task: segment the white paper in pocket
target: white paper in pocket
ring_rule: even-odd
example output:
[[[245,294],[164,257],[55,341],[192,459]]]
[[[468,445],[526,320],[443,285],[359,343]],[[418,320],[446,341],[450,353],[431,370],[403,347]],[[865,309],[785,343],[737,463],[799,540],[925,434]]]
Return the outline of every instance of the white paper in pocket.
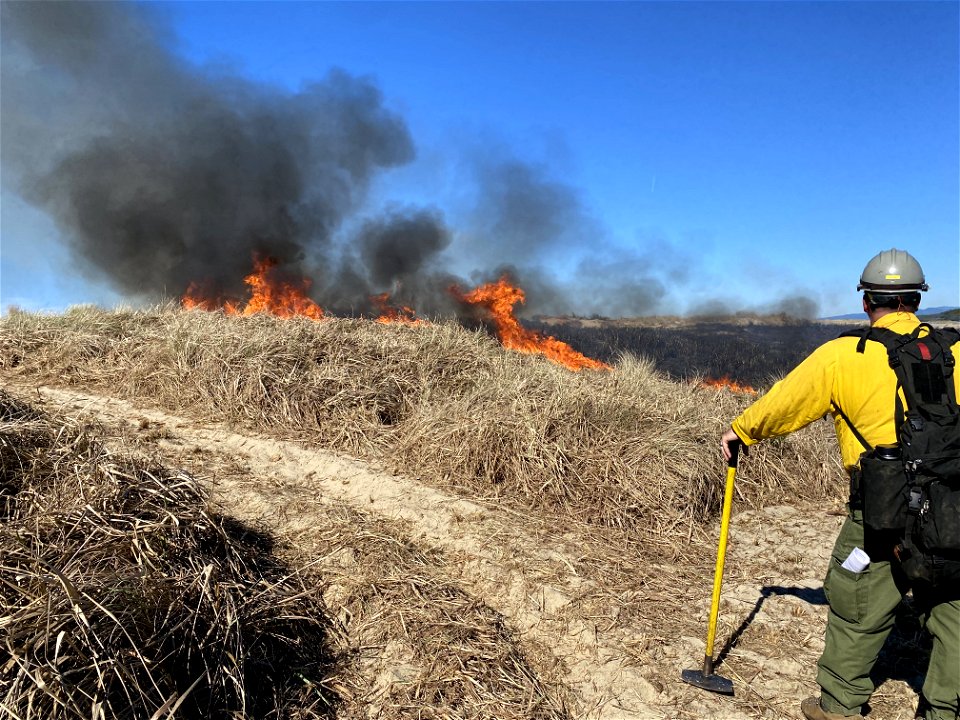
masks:
[[[855,547],[840,566],[854,573],[859,573],[865,570],[869,565],[871,560],[867,553],[858,547]]]

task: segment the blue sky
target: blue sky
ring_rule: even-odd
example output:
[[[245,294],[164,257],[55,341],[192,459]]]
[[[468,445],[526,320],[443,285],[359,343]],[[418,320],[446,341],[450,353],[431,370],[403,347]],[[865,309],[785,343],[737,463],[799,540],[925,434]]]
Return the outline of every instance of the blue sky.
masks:
[[[620,251],[640,262],[676,266],[669,309],[690,310],[719,297],[737,308],[769,308],[786,295],[811,297],[824,315],[858,310],[855,284],[865,262],[889,246],[908,249],[922,262],[931,288],[925,306],[960,304],[960,193],[958,3],[939,2],[377,3],[183,2],[152,5],[167,20],[170,52],[205,70],[236,75],[292,93],[336,67],[376,82],[387,106],[405,119],[417,151],[413,162],[378,174],[365,201],[367,207],[402,202],[439,208],[453,228],[470,226],[471,209],[462,189],[462,166],[492,149],[528,163],[551,183],[562,186],[588,220],[581,238],[568,239],[537,259],[562,276],[593,251],[617,261]],[[76,272],[61,228],[8,187],[3,187],[0,303],[55,308],[86,301],[110,304],[124,300],[107,282]],[[470,254],[462,253],[454,269],[470,273]]]

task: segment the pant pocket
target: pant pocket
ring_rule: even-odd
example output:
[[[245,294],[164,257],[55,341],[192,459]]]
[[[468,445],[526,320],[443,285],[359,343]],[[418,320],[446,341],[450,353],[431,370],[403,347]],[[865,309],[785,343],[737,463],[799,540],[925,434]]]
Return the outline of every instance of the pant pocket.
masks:
[[[859,624],[864,618],[866,611],[866,593],[864,589],[864,574],[870,570],[859,573],[855,573],[846,569],[841,566],[843,560],[832,556],[830,565],[824,583],[824,591],[832,611],[841,618],[851,623]]]

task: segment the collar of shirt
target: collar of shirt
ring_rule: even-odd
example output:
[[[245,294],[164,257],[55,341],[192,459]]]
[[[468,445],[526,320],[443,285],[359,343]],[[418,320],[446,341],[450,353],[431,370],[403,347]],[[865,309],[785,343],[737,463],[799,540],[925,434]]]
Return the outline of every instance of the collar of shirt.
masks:
[[[899,333],[904,334],[912,332],[915,327],[921,323],[918,318],[914,313],[906,312],[894,312],[881,316],[873,325],[873,327],[886,328]]]

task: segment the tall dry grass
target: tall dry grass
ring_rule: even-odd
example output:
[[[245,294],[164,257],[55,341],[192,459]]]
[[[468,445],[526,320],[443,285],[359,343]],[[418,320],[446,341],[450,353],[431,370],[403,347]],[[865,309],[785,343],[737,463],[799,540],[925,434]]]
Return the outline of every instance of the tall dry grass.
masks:
[[[0,323],[0,372],[21,380],[66,385],[152,403],[171,412],[319,444],[378,459],[405,474],[519,507],[588,523],[662,534],[689,530],[718,507],[724,473],[718,445],[719,434],[751,398],[667,379],[641,358],[622,357],[613,370],[574,373],[539,358],[505,351],[489,336],[446,323],[415,326],[378,324],[358,319],[285,320],[267,316],[238,317],[172,308],[108,311],[79,306],[59,315],[11,312]],[[754,506],[769,503],[842,499],[842,477],[831,429],[826,423],[816,423],[804,432],[761,445],[741,467],[737,501]]]
[[[206,494],[186,470],[172,471],[135,449],[135,439],[116,427],[80,426],[66,416],[49,416],[0,391],[0,720],[214,718],[250,719],[450,717],[480,720],[561,720],[570,716],[552,663],[540,660],[537,648],[523,645],[505,618],[449,577],[442,552],[420,548],[387,520],[333,503],[311,516],[309,533],[279,537],[207,510]],[[232,509],[251,517],[242,503]]]
[[[209,718],[319,718],[332,716],[337,697],[327,685],[336,668],[330,637],[335,626],[318,590],[275,559],[267,537],[208,511],[205,493],[189,474],[109,454],[85,428],[48,418],[0,392],[0,717],[18,720]]]

